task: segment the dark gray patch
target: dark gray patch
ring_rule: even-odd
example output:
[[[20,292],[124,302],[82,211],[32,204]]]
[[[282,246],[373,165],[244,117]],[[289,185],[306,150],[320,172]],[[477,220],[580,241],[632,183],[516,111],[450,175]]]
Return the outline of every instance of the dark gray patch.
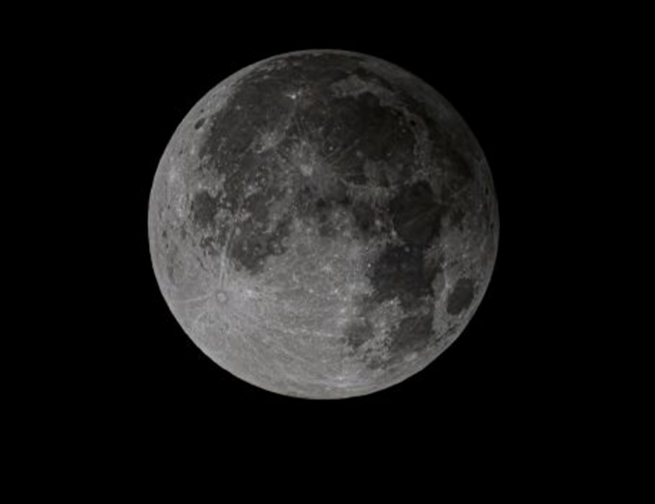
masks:
[[[292,101],[283,99],[282,94],[287,87],[290,76],[284,73],[263,79],[259,73],[254,73],[244,80],[227,104],[211,116],[211,126],[199,150],[199,157],[212,159],[211,168],[225,174],[230,175],[238,168],[245,153],[263,131],[268,131],[278,127],[283,118],[292,112]]]
[[[174,237],[176,233],[168,223],[165,222],[161,224],[160,235],[160,241],[159,245],[163,251],[167,252],[170,249],[175,245]]]
[[[287,218],[276,225],[273,231],[258,232],[254,229],[249,229],[235,237],[230,247],[230,257],[236,264],[237,269],[241,270],[245,269],[252,274],[257,274],[261,272],[265,265],[265,261],[269,256],[276,255],[283,255],[288,249],[285,238],[289,235],[291,220]]]
[[[422,299],[417,299],[417,310],[404,316],[398,325],[388,335],[390,342],[388,348],[388,356],[384,357],[366,352],[360,352],[359,358],[369,369],[388,369],[402,362],[405,357],[414,352],[420,352],[429,346],[435,335],[432,328],[434,313],[434,300],[430,296]],[[374,315],[370,310],[365,319],[356,321],[345,329],[344,334],[347,344],[354,356],[357,352],[362,345],[374,337],[371,319]]]
[[[432,326],[434,314],[434,302],[433,298],[422,299],[422,304],[428,305],[426,312],[418,312],[405,317],[401,322],[398,328],[392,335],[392,343],[390,349],[391,355],[397,357],[392,359],[392,363],[399,357],[403,357],[408,354],[414,352],[419,352],[428,346],[434,334]]]
[[[205,118],[201,118],[195,123],[194,128],[197,130],[201,128],[204,124],[206,120]]]
[[[365,237],[369,237],[375,233],[376,229],[375,223],[377,218],[375,209],[367,202],[363,201],[357,201],[352,207],[352,212],[357,226],[363,235]]]
[[[456,208],[451,211],[451,221],[453,225],[463,230],[463,222],[465,215],[464,211],[460,208]]]
[[[459,278],[448,298],[446,310],[451,315],[457,315],[469,307],[474,299],[475,289],[475,283],[472,279],[466,278]]]
[[[206,191],[198,191],[193,197],[191,204],[191,218],[193,222],[198,228],[204,230],[214,228],[214,220],[218,207],[218,198],[211,195]]]
[[[431,283],[436,271],[426,271],[426,266],[423,260],[423,248],[414,246],[392,245],[387,247],[373,265],[368,275],[374,290],[371,298],[376,304],[398,297],[404,309],[411,308],[416,298],[431,294],[432,288]]]
[[[398,297],[404,309],[412,309],[420,297],[433,295],[432,281],[439,269],[438,265],[426,263],[424,259],[424,247],[412,245],[389,245],[373,265],[368,275],[375,292],[370,297],[376,304]]]
[[[373,327],[369,320],[364,318],[347,326],[344,331],[344,335],[348,344],[351,348],[356,350],[367,341],[371,340],[374,336]]]
[[[337,179],[332,181],[333,183],[323,187],[325,197],[334,202],[343,205],[349,205],[351,202],[351,198],[348,192],[346,184],[342,181]]]
[[[450,161],[448,173],[448,184],[443,187],[442,202],[445,206],[452,206],[455,202],[455,198],[459,196],[464,188],[473,183],[474,179],[474,174],[473,169],[468,160],[467,156],[459,150],[449,145],[448,150],[444,151],[441,155]]]
[[[269,204],[283,197],[283,190],[297,185],[298,181],[276,163],[288,162],[284,149],[300,138],[310,141],[338,172],[334,182],[325,185],[325,191],[299,191],[295,207],[299,215],[315,215],[319,222],[319,232],[328,236],[336,231],[332,218],[336,204],[348,205],[349,201],[344,182],[366,184],[366,179],[361,170],[361,161],[351,149],[353,141],[361,137],[378,143],[371,150],[390,149],[388,138],[381,136],[387,127],[383,125],[378,132],[373,129],[390,121],[375,97],[371,96],[336,103],[330,87],[333,83],[346,77],[357,68],[360,58],[345,58],[340,55],[322,55],[318,57],[299,55],[285,59],[289,64],[272,70],[265,67],[252,72],[243,80],[226,106],[210,117],[208,132],[199,148],[199,156],[205,160],[202,168],[224,176],[224,208],[233,213],[239,209],[250,214],[251,218],[240,236],[235,237],[229,251],[237,265],[254,272],[259,270],[269,252],[284,250],[283,241],[288,232],[288,226],[280,225],[273,232],[268,232]],[[278,130],[282,123],[290,125],[281,144],[270,153],[256,153],[252,149],[263,132]],[[215,217],[218,206],[206,196],[199,196],[194,208],[194,220],[206,229]],[[262,190],[251,197],[246,196],[247,187],[256,184]],[[301,91],[295,101],[287,97],[290,91]],[[360,165],[358,169],[352,170],[354,164]]]
[[[313,209],[318,225],[318,231],[321,236],[326,237],[333,237],[337,235],[339,227],[339,223],[334,221],[335,220],[337,203],[331,200],[325,199],[321,197],[316,202]]]
[[[420,181],[406,188],[389,204],[395,229],[399,236],[407,242],[416,245],[427,245],[439,234],[443,209],[435,200],[432,190],[428,183],[424,181]]]
[[[397,110],[381,105],[377,97],[369,92],[355,97],[338,98],[333,95],[328,82],[326,86],[318,86],[311,97],[301,102],[295,114],[293,123],[288,132],[291,138],[302,138],[308,140],[318,146],[320,153],[334,169],[338,177],[350,184],[365,185],[374,182],[382,186],[390,186],[390,177],[381,176],[379,180],[372,181],[368,179],[364,169],[365,161],[385,161],[391,166],[410,166],[414,158],[415,138],[404,125],[405,119]]]
[[[290,224],[291,207],[282,210],[275,223],[271,222],[271,205],[279,202],[284,199],[287,188],[292,181],[288,177],[288,170],[284,170],[274,152],[257,152],[250,149],[240,155],[237,164],[225,168],[231,175],[224,177],[221,188],[216,197],[211,197],[208,193],[201,191],[196,195],[192,203],[192,218],[196,226],[196,233],[208,238],[197,240],[210,256],[226,247],[228,256],[239,270],[244,270],[254,274],[260,272],[268,255],[280,254],[286,251],[285,239],[290,233]],[[234,233],[234,223],[244,215],[248,215],[248,220],[240,229],[240,234]],[[219,220],[215,219],[219,211],[226,218]],[[215,163],[224,163],[222,156],[217,156]]]
[[[373,283],[380,285],[376,297],[397,296],[408,306],[421,296],[431,294],[429,286],[434,275],[423,266],[424,248],[438,236],[445,202],[437,202],[428,183],[418,182],[402,189],[388,208],[376,208],[366,203],[352,203],[348,195],[348,185],[391,188],[399,181],[407,180],[416,165],[417,132],[426,128],[436,156],[447,157],[453,168],[445,194],[450,197],[473,176],[467,158],[461,151],[468,146],[464,133],[450,131],[450,124],[439,124],[433,120],[426,106],[412,98],[410,90],[397,89],[381,77],[359,65],[366,59],[355,55],[325,53],[288,55],[280,60],[285,63],[275,67],[264,65],[249,73],[240,83],[226,105],[207,119],[203,126],[208,130],[199,149],[203,169],[224,176],[224,194],[223,207],[234,214],[240,209],[253,215],[240,236],[234,238],[229,250],[237,264],[252,271],[258,270],[269,251],[282,249],[288,226],[282,225],[269,232],[269,203],[281,199],[283,190],[290,186],[298,192],[294,208],[298,215],[309,215],[317,218],[319,234],[331,237],[338,229],[333,219],[339,204],[351,212],[363,237],[371,238],[390,229],[377,229],[376,222],[392,225],[409,248],[405,251],[391,249],[382,254],[379,263],[372,268]],[[291,159],[291,147],[300,139],[310,142],[331,172],[321,175],[323,180],[306,191],[298,188],[297,170],[284,170]],[[335,94],[333,84],[353,75],[389,90],[397,96],[394,106],[383,105],[375,94],[367,92],[354,96],[341,97]],[[203,195],[194,208],[194,220],[206,229],[215,218],[217,206]],[[285,128],[282,142],[274,149],[259,154],[253,150],[263,133]],[[372,176],[364,170],[364,161],[371,161],[381,167]],[[217,222],[218,247],[227,235]],[[246,197],[248,187],[256,183],[261,192]],[[291,92],[298,93],[295,101],[288,97]],[[388,173],[393,168],[401,173]]]
[[[200,157],[214,157],[220,149],[221,157],[214,168],[228,171],[261,132],[277,129],[285,117],[293,116],[297,129],[296,134],[309,133],[320,136],[315,123],[324,126],[326,116],[334,115],[329,90],[331,84],[348,76],[356,69],[362,58],[355,56],[325,54],[317,55],[286,55],[284,61],[288,64],[271,70],[266,66],[253,70],[242,81],[227,104],[211,117],[211,127],[199,151]],[[297,102],[285,97],[288,92],[303,90]]]
[[[172,242],[165,255],[166,266],[166,272],[169,282],[173,285],[178,285],[180,278],[180,270],[182,265],[178,245]]]
[[[437,98],[432,104],[427,104],[415,98],[411,89],[400,86],[394,86],[384,79],[372,73],[367,79],[374,80],[380,85],[388,88],[402,105],[406,118],[400,123],[412,132],[412,136],[416,134],[425,134],[433,157],[439,165],[446,165],[442,162],[447,159],[449,185],[444,192],[445,198],[441,203],[445,206],[449,206],[452,200],[462,188],[473,182],[475,175],[473,166],[475,157],[483,155],[478,144],[469,129],[449,103],[444,99]],[[431,109],[444,106],[450,110],[452,116],[450,120],[436,120]]]
[[[242,209],[252,214],[247,231],[234,241],[231,252],[244,268],[251,269],[262,263],[271,242],[280,245],[285,231],[283,227],[270,235],[263,232],[268,223],[268,204],[282,195],[275,188],[296,187],[299,181],[286,173],[287,181],[280,178],[281,169],[276,163],[290,163],[291,146],[300,139],[310,142],[333,171],[326,175],[318,190],[299,190],[295,207],[300,215],[317,216],[319,233],[328,237],[338,231],[332,217],[338,204],[352,211],[359,229],[367,239],[376,231],[374,222],[389,220],[381,217],[380,212],[364,204],[351,205],[346,184],[389,187],[398,179],[404,179],[406,175],[390,174],[381,169],[371,181],[364,170],[364,161],[377,161],[406,170],[415,165],[414,155],[416,140],[405,116],[399,110],[382,105],[378,97],[371,93],[363,93],[355,97],[339,97],[334,94],[333,84],[355,74],[361,78],[391,89],[390,84],[359,66],[363,59],[355,55],[329,54],[314,55],[302,54],[283,58],[287,64],[273,69],[265,65],[243,79],[226,105],[207,120],[208,132],[199,148],[199,156],[203,161],[201,169],[224,175],[224,207],[233,212]],[[426,243],[428,235],[433,235],[434,222],[426,224],[422,220],[431,220],[433,208],[423,208],[428,215],[416,222],[404,223],[403,232],[411,243]],[[282,142],[269,153],[255,153],[253,148],[263,132],[278,130],[283,124],[287,125]],[[218,207],[205,196],[200,196],[194,210],[197,224],[207,228],[215,217]],[[258,193],[253,201],[245,197],[246,187],[263,176],[265,180],[257,183],[269,194]],[[287,97],[291,91],[299,93],[295,101]]]
[[[361,357],[366,366],[372,369],[387,368],[401,362],[404,357],[412,352],[419,351],[428,346],[434,335],[432,328],[434,313],[434,296],[432,282],[436,274],[443,271],[442,264],[426,261],[424,255],[427,247],[419,245],[409,244],[405,245],[389,245],[375,262],[368,273],[373,292],[361,300],[359,304],[360,312],[366,320],[370,320],[383,302],[398,298],[406,314],[395,329],[389,334],[390,343],[389,350],[390,357],[386,360],[378,358],[370,359],[365,355]],[[347,342],[355,351],[358,347],[355,343],[361,345],[360,340],[373,337],[372,330],[368,330],[366,325],[360,321],[346,329]]]
[[[320,235],[326,237],[334,236],[338,225],[335,221],[335,210],[338,204],[332,199],[325,196],[323,192],[310,184],[306,183],[300,183],[302,184],[296,194],[294,202],[295,213],[302,218],[310,221],[311,225],[318,225],[317,229]]]

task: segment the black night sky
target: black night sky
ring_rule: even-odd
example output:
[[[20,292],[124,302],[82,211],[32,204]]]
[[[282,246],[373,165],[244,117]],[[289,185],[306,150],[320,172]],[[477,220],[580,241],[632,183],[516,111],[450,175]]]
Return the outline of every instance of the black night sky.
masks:
[[[65,44],[64,53],[76,56],[82,44],[89,47],[74,58],[77,77],[68,92],[90,103],[81,125],[89,139],[84,148],[95,153],[84,172],[97,191],[80,195],[98,210],[78,217],[90,226],[84,237],[95,245],[100,255],[78,259],[90,291],[99,299],[83,310],[80,321],[102,344],[80,356],[87,378],[76,382],[84,397],[100,398],[99,407],[119,428],[154,438],[179,430],[213,437],[232,432],[293,436],[299,439],[344,434],[396,436],[435,440],[456,431],[458,435],[495,439],[540,426],[573,400],[561,376],[563,347],[574,330],[558,322],[567,310],[553,295],[561,282],[562,245],[569,242],[574,232],[560,227],[568,186],[549,148],[567,142],[569,133],[556,126],[563,107],[558,100],[575,64],[560,57],[563,52],[544,31],[527,24],[473,26],[459,18],[434,25],[426,21],[410,24],[390,16],[380,21],[344,18],[277,23],[263,18],[244,24],[227,16],[213,27],[199,14],[194,29],[179,30],[170,25],[126,20],[114,29],[81,28],[78,39]],[[337,401],[313,401],[288,398],[260,390],[223,371],[198,350],[176,322],[160,292],[152,269],[148,241],[147,216],[151,182],[162,154],[180,121],[197,101],[222,80],[247,65],[283,52],[317,48],[344,49],[373,55],[401,66],[429,83],[453,104],[477,137],[491,168],[499,203],[500,235],[497,261],[488,293],[463,334],[429,367],[399,385],[373,395]]]

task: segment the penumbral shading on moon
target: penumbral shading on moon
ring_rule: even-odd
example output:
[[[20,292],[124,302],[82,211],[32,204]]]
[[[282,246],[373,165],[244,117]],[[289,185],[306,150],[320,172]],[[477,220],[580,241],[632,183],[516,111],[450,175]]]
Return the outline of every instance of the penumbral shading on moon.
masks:
[[[341,398],[368,394],[396,384],[426,367],[460,334],[477,309],[489,284],[498,245],[498,212],[492,177],[482,150],[465,122],[444,98],[424,82],[395,65],[370,56],[343,51],[319,50],[283,54],[252,65],[223,81],[196,104],[179,125],[161,159],[151,191],[149,214],[150,250],[157,281],[171,311],[194,343],[220,367],[255,386],[284,395],[320,399]]]

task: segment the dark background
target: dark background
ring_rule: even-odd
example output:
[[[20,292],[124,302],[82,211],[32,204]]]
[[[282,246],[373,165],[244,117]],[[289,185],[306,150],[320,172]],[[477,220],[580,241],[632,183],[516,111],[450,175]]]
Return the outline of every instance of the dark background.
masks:
[[[648,221],[651,213],[648,178],[650,157],[637,149],[650,146],[648,103],[637,91],[645,84],[650,61],[648,13],[628,5],[512,5],[456,3],[220,3],[213,4],[75,5],[7,5],[3,21],[3,116],[7,129],[3,160],[5,275],[20,282],[5,284],[3,363],[8,370],[3,389],[6,444],[19,447],[6,457],[13,472],[30,478],[17,491],[111,492],[138,489],[170,491],[186,468],[195,480],[184,488],[211,487],[214,497],[260,490],[274,498],[300,491],[310,499],[363,486],[368,500],[377,491],[392,499],[392,490],[439,497],[455,475],[457,493],[537,495],[601,492],[618,485],[622,500],[648,466],[641,462],[649,432],[638,428],[650,418],[646,413],[650,365],[635,363],[641,342],[651,340],[648,310],[637,311],[632,303],[650,301],[631,281],[646,284]],[[242,67],[275,54],[310,48],[334,48],[363,52],[389,60],[423,78],[452,103],[472,129],[489,161],[499,200],[500,239],[497,263],[486,298],[460,338],[425,370],[397,386],[370,396],[337,401],[296,400],[259,390],[222,371],[194,346],[170,313],[155,281],[148,248],[147,213],[153,175],[173,132],[189,109],[215,85]]]
[[[570,213],[570,200],[576,199],[573,147],[579,141],[572,105],[582,93],[576,76],[588,63],[589,45],[569,43],[577,31],[565,21],[527,16],[519,22],[503,18],[502,13],[493,22],[480,15],[474,24],[469,16],[420,12],[330,16],[318,5],[315,12],[296,10],[283,19],[263,14],[199,13],[193,18],[173,23],[176,13],[167,18],[121,16],[114,24],[85,23],[51,55],[58,71],[72,67],[74,79],[62,81],[61,104],[76,127],[79,168],[72,172],[70,205],[75,208],[76,227],[71,230],[80,246],[95,252],[75,256],[83,295],[76,297],[76,332],[84,342],[74,353],[83,372],[75,375],[73,389],[93,403],[92,415],[122,433],[155,441],[173,434],[235,438],[280,438],[291,444],[315,443],[324,446],[345,436],[373,443],[381,437],[393,443],[484,442],[500,447],[504,442],[519,443],[524,438],[545,440],[570,420],[569,411],[585,397],[578,393],[582,386],[573,380],[567,348],[581,331],[574,320],[578,307],[568,299],[580,286],[570,266],[581,258],[575,244],[586,232]],[[152,273],[146,222],[151,184],[160,159],[174,131],[189,109],[218,83],[246,65],[283,52],[314,48],[332,48],[368,53],[401,66],[428,82],[450,101],[472,129],[491,167],[499,202],[500,234],[498,257],[490,287],[478,311],[461,336],[427,369],[394,387],[369,396],[335,401],[313,401],[288,398],[258,389],[221,370],[192,343],[170,313]]]
[[[414,414],[442,417],[463,415],[468,423],[470,413],[493,416],[509,409],[515,414],[541,390],[543,377],[535,374],[535,366],[542,362],[537,341],[548,339],[536,320],[530,320],[532,289],[523,285],[529,276],[534,283],[542,273],[530,260],[530,247],[543,247],[543,243],[531,243],[527,226],[535,226],[534,216],[527,215],[522,199],[535,197],[534,187],[529,195],[524,188],[536,182],[529,174],[535,163],[525,117],[536,111],[528,89],[531,80],[543,78],[518,56],[495,47],[469,47],[458,44],[413,40],[414,45],[369,35],[368,39],[291,35],[284,37],[265,36],[262,43],[216,51],[208,40],[196,40],[190,51],[163,51],[160,45],[142,47],[143,59],[125,82],[124,96],[135,102],[128,110],[136,110],[134,144],[129,150],[133,183],[139,186],[134,218],[138,224],[134,238],[135,270],[140,277],[138,310],[133,316],[140,322],[124,342],[141,353],[132,372],[155,407],[183,406],[193,412],[227,408],[271,410],[272,415],[285,415],[289,411],[301,411],[310,414],[359,414],[373,409],[416,410]],[[452,103],[468,123],[484,149],[493,172],[499,200],[501,227],[498,261],[491,286],[480,309],[460,339],[429,368],[401,385],[369,397],[334,402],[318,403],[280,397],[255,388],[227,374],[205,357],[183,333],[166,306],[150,269],[145,221],[150,184],[160,156],[172,133],[189,109],[213,86],[243,66],[280,52],[317,47],[341,48],[367,53],[392,61],[428,81]],[[511,194],[523,185],[520,195]]]

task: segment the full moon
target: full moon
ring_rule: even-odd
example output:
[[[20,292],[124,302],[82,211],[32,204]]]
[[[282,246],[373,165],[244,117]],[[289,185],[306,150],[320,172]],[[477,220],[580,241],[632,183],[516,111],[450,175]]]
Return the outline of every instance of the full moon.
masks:
[[[244,381],[277,394],[314,399],[335,399],[369,394],[395,385],[425,368],[461,334],[482,300],[490,281],[498,249],[498,210],[491,173],[481,147],[464,121],[449,102],[421,79],[391,63],[363,54],[331,50],[312,50],[279,55],[244,68],[209,91],[183,118],[162,156],[151,189],[148,220],[150,249],[156,279],[168,306],[186,334],[216,364]]]

